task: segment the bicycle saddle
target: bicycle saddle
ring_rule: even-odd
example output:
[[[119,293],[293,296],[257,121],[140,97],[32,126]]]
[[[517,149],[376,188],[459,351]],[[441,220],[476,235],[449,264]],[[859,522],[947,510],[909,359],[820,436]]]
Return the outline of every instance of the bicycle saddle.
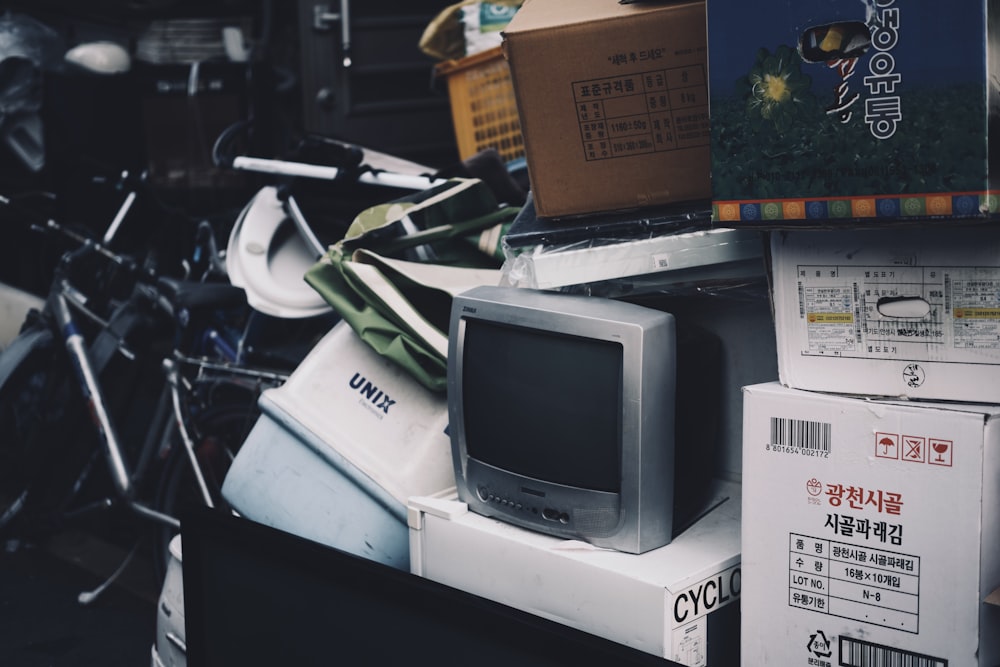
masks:
[[[244,289],[250,306],[256,310],[276,317],[293,319],[311,317],[333,310],[314,289],[304,281],[304,275],[317,261],[314,251],[298,232],[292,220],[286,215],[276,187],[266,186],[260,189],[241,212],[229,237],[226,256],[226,267],[231,283]]]

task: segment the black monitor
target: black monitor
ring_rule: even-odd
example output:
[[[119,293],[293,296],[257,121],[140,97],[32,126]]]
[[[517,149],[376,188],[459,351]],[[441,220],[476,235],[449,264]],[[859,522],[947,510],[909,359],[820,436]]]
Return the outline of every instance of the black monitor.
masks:
[[[676,663],[531,614],[242,518],[209,509],[195,509],[182,518],[183,579],[187,654],[189,667],[251,667],[257,665],[293,665],[297,667],[341,665],[455,665],[539,667],[597,665],[670,667]]]

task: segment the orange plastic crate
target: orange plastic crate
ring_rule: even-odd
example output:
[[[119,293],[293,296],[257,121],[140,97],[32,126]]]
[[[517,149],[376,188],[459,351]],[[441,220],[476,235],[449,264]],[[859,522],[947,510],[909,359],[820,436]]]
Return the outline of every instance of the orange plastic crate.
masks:
[[[436,75],[447,79],[451,110],[460,158],[465,159],[487,148],[495,148],[506,163],[524,155],[523,142],[509,67],[499,46],[477,54],[440,63],[435,68]]]

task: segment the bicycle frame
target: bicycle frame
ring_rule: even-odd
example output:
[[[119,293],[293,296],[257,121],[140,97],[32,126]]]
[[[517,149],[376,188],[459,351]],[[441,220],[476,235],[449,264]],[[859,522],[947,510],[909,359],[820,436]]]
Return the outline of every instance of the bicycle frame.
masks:
[[[203,500],[207,507],[214,508],[214,502],[212,498],[196,455],[196,445],[186,423],[182,397],[182,376],[179,370],[179,364],[191,364],[197,366],[199,373],[214,372],[231,377],[235,376],[252,379],[270,384],[279,384],[287,380],[288,375],[284,373],[211,362],[207,360],[188,357],[175,352],[174,359],[164,359],[163,366],[167,379],[174,415],[174,425],[181,438],[189,463],[194,474]]]
[[[110,249],[124,221],[136,202],[135,189],[130,188],[107,230],[93,239],[48,219],[32,227],[71,240],[72,246],[56,264],[44,308],[12,345],[0,369],[0,389],[19,391],[4,384],[31,358],[45,358],[47,350],[65,350],[48,362],[48,376],[80,400],[94,431],[88,429],[83,467],[61,461],[75,437],[53,423],[43,441],[27,441],[31,444],[52,443],[59,458],[40,465],[62,466],[58,483],[65,496],[52,516],[63,521],[88,512],[118,507],[157,527],[153,539],[180,530],[180,499],[213,508],[222,503],[217,487],[237,441],[219,447],[219,435],[237,434],[252,423],[256,397],[262,389],[283,383],[292,370],[265,367],[253,361],[252,337],[256,327],[243,290],[225,280],[220,257],[207,222],[200,223],[194,260],[197,267],[209,260],[201,279],[189,280],[190,266],[181,261],[182,276],[177,279],[140,264],[140,260]],[[162,379],[128,386],[117,384],[111,360],[123,361],[143,379],[159,369]],[[118,575],[135,552],[135,546],[125,561],[98,589],[81,594],[80,603],[90,604]],[[26,508],[27,489],[14,500],[4,522]],[[220,421],[244,414],[247,420],[235,429],[218,430]],[[91,488],[92,473],[103,465],[109,476]],[[92,284],[89,274],[96,265],[98,280]],[[120,403],[130,411],[120,413]],[[204,250],[212,257],[197,255]]]
[[[78,318],[81,313],[104,328],[108,324],[89,310],[69,281],[64,278],[56,281],[50,299],[56,326],[69,357],[80,392],[86,402],[91,419],[95,426],[115,491],[115,495],[137,514],[177,529],[180,525],[178,519],[151,508],[135,498],[135,481],[144,471],[144,465],[130,466],[116,425],[110,414],[106,397],[87,347]],[[179,434],[203,501],[209,508],[215,505],[196,455],[196,444],[188,428],[183,395],[192,389],[186,384],[180,371],[181,366],[195,366],[199,375],[214,373],[216,377],[245,378],[271,385],[282,383],[288,377],[285,373],[192,357],[175,350],[172,357],[162,361],[171,408],[170,423],[161,425],[154,420],[153,432],[174,428]],[[148,449],[153,443],[147,439],[140,456],[141,465],[149,461]],[[118,349],[127,357],[135,357],[121,342]],[[100,245],[91,243],[89,250],[106,253]],[[167,310],[169,306],[157,302],[160,308]],[[169,437],[172,432],[166,431],[162,437]]]
[[[97,430],[104,456],[116,494],[131,509],[140,515],[179,529],[180,523],[177,518],[168,516],[144,505],[135,498],[135,492],[133,472],[126,460],[125,451],[122,446],[115,423],[111,419],[104,393],[86,348],[86,343],[74,315],[74,307],[82,312],[89,312],[67,280],[63,279],[56,284],[50,299],[53,314],[64,346],[67,352],[82,395],[88,406],[90,416]],[[196,466],[194,474],[204,483],[200,470]]]

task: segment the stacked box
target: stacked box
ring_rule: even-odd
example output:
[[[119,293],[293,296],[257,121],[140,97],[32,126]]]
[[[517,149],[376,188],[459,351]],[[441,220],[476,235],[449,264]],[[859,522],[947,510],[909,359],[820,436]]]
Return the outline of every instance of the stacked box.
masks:
[[[804,230],[771,233],[771,256],[779,377],[786,386],[817,391],[924,399],[1000,403],[1000,227],[990,224],[965,227],[810,231]]]
[[[1000,405],[1000,229],[993,224],[771,232],[771,272],[780,382],[744,387],[743,469],[744,491],[743,555],[745,573],[742,657],[743,665],[775,664],[862,667],[883,664],[980,667],[1000,664],[1000,607],[987,601],[1000,582]]]
[[[959,0],[946,6],[924,0],[903,3],[892,0],[771,0],[753,3],[716,0],[708,5],[714,219],[724,225],[884,224],[896,220],[984,218],[996,212],[996,151],[991,142],[1000,101],[995,81],[997,24],[984,0]]]
[[[631,209],[673,202],[699,200],[706,204],[711,197],[705,1],[625,4],[615,0],[527,0],[505,29],[503,46],[510,68],[534,201],[539,216],[555,218]]]
[[[985,667],[1000,664],[1000,608],[986,601],[1000,581],[1000,407],[975,404],[882,401],[792,389],[773,383],[745,387],[744,454],[742,665],[779,665],[783,667],[905,665],[928,667]]]

